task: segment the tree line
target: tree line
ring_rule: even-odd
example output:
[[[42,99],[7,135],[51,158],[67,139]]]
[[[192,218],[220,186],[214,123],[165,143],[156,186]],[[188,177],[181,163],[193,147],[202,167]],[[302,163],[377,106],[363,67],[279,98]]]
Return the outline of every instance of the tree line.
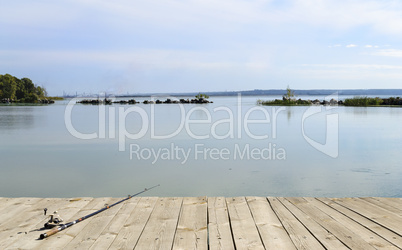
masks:
[[[18,102],[33,103],[37,102],[42,99],[46,99],[47,94],[46,89],[40,86],[35,85],[30,78],[24,78],[20,79],[16,77],[9,74],[0,75],[0,100],[6,99],[13,102]]]

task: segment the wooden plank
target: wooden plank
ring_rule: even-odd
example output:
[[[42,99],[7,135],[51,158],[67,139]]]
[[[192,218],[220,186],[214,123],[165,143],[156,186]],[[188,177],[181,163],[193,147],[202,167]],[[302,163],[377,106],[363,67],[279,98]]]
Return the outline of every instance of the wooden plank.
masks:
[[[285,206],[276,198],[268,197],[268,200],[273,210],[274,211],[289,235],[297,249],[325,249],[316,238],[305,228],[303,224],[301,224]]]
[[[59,214],[63,219],[63,223],[69,222],[71,220],[71,216],[75,214],[90,202],[94,198],[71,198],[69,199],[64,199],[68,202],[67,204],[63,202],[62,203],[58,202],[51,206],[48,205],[47,207],[50,212],[57,210]],[[41,245],[43,241],[37,240],[40,234],[45,232],[49,229],[44,229],[43,228],[44,222],[43,221],[33,224],[32,228],[37,229],[43,229],[43,230],[36,231],[29,233],[25,235],[12,245],[9,247],[12,248],[33,249]]]
[[[174,236],[176,231],[176,227],[182,203],[183,198],[167,197],[165,198],[159,198],[152,212],[148,222],[145,227],[135,248],[136,249],[170,249],[172,248]]]
[[[275,213],[272,209],[267,199],[263,197],[247,197],[246,199],[251,212],[260,235],[265,248],[266,249],[296,249],[295,246],[281,223]]]
[[[350,248],[355,249],[375,249],[363,239],[357,234],[347,229],[332,217],[322,212],[322,211],[308,203],[305,199],[301,198],[285,198],[297,207],[312,218],[323,227],[337,237],[341,241]]]
[[[0,200],[1,198],[0,211],[0,224],[1,222],[1,216],[4,212],[2,211],[5,209],[9,206],[15,203],[17,199],[24,199],[25,201],[25,198],[11,198],[1,197]]]
[[[348,217],[329,206],[314,198],[305,198],[310,204],[316,207],[333,218],[340,223],[346,228],[353,232],[358,232],[358,235],[364,240],[374,247],[378,249],[397,249],[395,246],[373,232],[368,229],[362,225],[354,221]]]
[[[137,205],[141,197],[133,197],[125,202],[117,214],[113,218],[111,222],[107,226],[99,236],[94,243],[89,249],[108,249],[115,239],[117,235],[130,216],[133,211]]]
[[[43,240],[39,241],[41,244],[34,248],[37,249],[62,249],[66,247],[80,232],[94,217],[88,219],[74,225],[63,231]],[[75,220],[98,210],[102,208],[106,203],[110,204],[113,198],[104,197],[106,198],[95,198],[75,214],[67,221],[69,222]]]
[[[369,198],[378,200],[383,203],[398,209],[402,211],[402,199],[391,198],[377,197],[371,197]]]
[[[133,249],[137,243],[138,240],[154,208],[156,203],[159,198],[155,197],[141,197],[139,201],[132,212],[127,220],[123,225],[109,249]]]
[[[233,243],[231,230],[227,208],[226,201],[224,197],[208,197],[208,215],[209,247],[212,250],[222,250],[220,249],[234,250],[234,245]]]
[[[107,226],[112,220],[119,211],[124,204],[120,203],[120,204],[116,205],[89,219],[88,218],[89,222],[74,238],[64,249],[87,249],[91,247]],[[122,199],[123,198],[117,198],[112,200],[107,204],[112,204]]]
[[[388,211],[396,214],[401,217],[402,215],[402,203],[399,204],[399,206],[394,206],[394,204],[386,199],[377,199],[370,197],[365,197],[363,198],[359,198],[361,199],[372,204],[382,208]]]
[[[29,199],[29,201],[24,198],[19,199],[15,199],[3,212],[5,213],[0,215],[3,220],[0,225],[0,236],[1,234],[0,240],[7,236],[4,235],[15,229],[19,231],[23,231],[18,229],[18,225],[29,219],[34,216],[38,216],[36,217],[40,220],[46,219],[43,215],[43,210],[40,212],[34,213],[38,206],[43,206],[46,204],[46,200],[42,199],[34,199],[36,200]]]
[[[7,226],[11,222],[18,216],[23,215],[24,211],[31,208],[31,206],[45,199],[41,198],[16,198],[11,201],[12,203],[4,209],[2,211],[0,218],[0,230],[4,230]]]
[[[38,233],[34,232],[28,234],[29,231],[42,228],[45,223],[48,219],[48,216],[44,216],[43,208],[47,207],[49,211],[49,214],[68,203],[68,199],[43,199],[38,202],[27,209],[20,214],[16,216],[12,220],[5,224],[2,223],[3,229],[0,233],[0,239],[7,239],[4,241],[0,242],[0,249],[4,249],[4,248],[22,244],[24,240],[35,238],[37,239]],[[40,227],[33,227],[33,225],[37,224],[40,223]]]
[[[375,233],[383,238],[388,241],[399,247],[402,246],[402,237],[398,235],[384,227],[361,215],[349,209],[342,206],[330,199],[326,198],[318,198],[316,199],[331,207],[353,220]]]
[[[11,206],[17,206],[28,200],[29,198],[20,197],[18,198],[4,198],[3,196],[3,201],[0,207],[0,223],[4,222],[3,221],[3,215],[7,213],[6,209]]]
[[[391,230],[400,236],[402,236],[402,218],[396,214],[388,211],[377,206],[356,198],[346,198],[342,199],[331,199],[341,205],[362,215],[369,219],[374,221],[379,224]]]
[[[372,197],[370,198],[376,199],[382,202],[386,202],[386,204],[390,204],[389,205],[399,209],[400,210],[402,210],[402,198],[392,198],[376,197]]]
[[[26,198],[25,201],[21,200],[22,203],[18,205],[20,208],[24,208],[22,211],[16,208],[9,213],[15,216],[1,224],[1,228],[0,237],[1,240],[0,245],[0,249],[3,249],[8,246],[14,244],[17,240],[19,245],[21,240],[27,238],[26,232],[35,229],[32,225],[34,225],[40,222],[42,227],[45,222],[47,217],[43,214],[43,208],[53,203],[57,199],[38,199]],[[20,211],[20,213],[14,215],[15,211]],[[64,199],[58,199],[60,201]]]
[[[247,203],[244,197],[237,197],[233,198],[226,198],[227,205],[232,228],[232,231],[236,249],[264,249],[264,246],[261,240],[256,226]]]
[[[174,240],[173,249],[181,249],[185,250],[190,249],[208,249],[207,236],[207,206],[206,197],[185,197],[183,201],[180,214],[175,236]]]
[[[284,198],[277,197],[281,202],[310,232],[325,248],[330,249],[348,249],[339,239],[326,229],[318,223],[309,215],[304,212]]]
[[[43,208],[47,206],[49,215],[56,209],[66,222],[74,220],[102,208],[105,203],[111,203],[121,199],[97,198],[56,199],[26,198],[8,198],[0,197],[0,242],[0,249],[61,249],[65,248],[118,249],[149,248],[174,249],[207,249],[209,244],[209,249],[234,249],[236,245],[239,250],[247,247],[235,241],[240,233],[243,242],[248,242],[250,238],[257,237],[261,244],[257,246],[249,244],[249,248],[270,249],[290,249],[291,247],[316,249],[325,247],[338,249],[342,247],[329,244],[334,236],[349,247],[369,249],[366,245],[360,245],[364,242],[377,249],[393,249],[402,248],[401,221],[402,199],[376,197],[336,199],[332,200],[325,198],[268,198],[254,197],[227,199],[220,197],[208,198],[208,205],[203,198],[176,198],[136,197],[122,204],[120,210],[109,214],[115,207],[44,240],[36,240],[42,231],[25,234],[28,230],[42,227],[44,223]],[[233,238],[229,219],[232,218]],[[209,242],[206,240],[209,232]],[[322,239],[329,235],[329,239]]]

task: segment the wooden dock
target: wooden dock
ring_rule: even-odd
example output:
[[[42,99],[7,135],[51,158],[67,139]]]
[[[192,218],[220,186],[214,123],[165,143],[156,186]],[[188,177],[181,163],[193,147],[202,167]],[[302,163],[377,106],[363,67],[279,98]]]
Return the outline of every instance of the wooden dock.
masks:
[[[39,235],[47,230],[28,232],[31,230],[40,229],[46,221],[42,208],[48,208],[48,214],[57,210],[66,223],[102,208],[106,204],[112,204],[120,198],[76,198],[72,199],[50,198],[0,198],[0,249],[215,249],[402,249],[402,198],[321,198],[239,197],[230,198],[218,197],[186,197],[182,198],[162,197],[135,197],[129,200],[43,240],[38,239]]]

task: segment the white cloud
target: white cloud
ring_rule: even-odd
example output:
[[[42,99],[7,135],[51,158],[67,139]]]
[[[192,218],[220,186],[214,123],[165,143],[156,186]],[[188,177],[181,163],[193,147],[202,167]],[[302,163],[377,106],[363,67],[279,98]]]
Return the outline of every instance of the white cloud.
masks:
[[[105,13],[105,17],[109,19],[110,23],[114,23],[116,28],[126,28],[135,22],[181,30],[190,27],[193,29],[198,29],[202,28],[212,30],[236,29],[238,25],[259,22],[267,19],[267,14],[270,14],[263,10],[269,1],[257,0],[253,1],[235,0],[222,0],[218,1],[208,0],[191,0],[187,1],[173,0],[161,0],[157,1],[149,0],[139,0],[135,1],[127,0],[118,0],[114,1],[102,0],[75,0],[78,4],[82,4],[89,8]]]
[[[172,28],[189,27],[205,27],[211,29],[224,28],[235,29],[244,24],[257,23],[264,27],[293,23],[339,30],[348,30],[358,27],[370,27],[378,33],[384,33],[401,36],[400,27],[402,27],[402,1],[387,1],[361,0],[349,1],[329,0],[325,1],[317,0],[307,0],[303,1],[293,0],[286,1],[279,7],[277,1],[267,0],[222,0],[218,1],[208,0],[191,0],[187,1],[171,0],[138,0],[134,1],[128,0],[75,0],[61,1],[22,1],[16,2],[10,1],[6,4],[2,4],[2,14],[0,18],[0,23],[9,24],[15,23],[32,25],[37,24],[54,27],[76,20],[89,20],[96,15],[107,23],[115,24],[115,28],[127,28],[135,22],[148,23]]]
[[[376,45],[372,45],[366,44],[368,45],[361,46],[368,49],[378,48],[381,46]],[[348,48],[352,48],[359,47],[359,45],[355,44],[349,44],[344,47]],[[327,46],[330,48],[342,47],[342,45],[338,44],[334,45]],[[386,45],[389,46],[391,45]],[[387,46],[382,46],[385,47]]]
[[[128,0],[111,1],[103,0],[96,1],[87,0],[95,8],[102,8],[106,11],[112,11],[127,17],[137,18],[153,22],[160,22],[164,25],[171,23],[175,25],[193,24],[197,23],[201,26],[206,25],[214,27],[219,26],[224,22],[231,27],[243,23],[261,23],[267,25],[286,23],[295,23],[344,30],[348,30],[361,26],[372,27],[376,32],[397,35],[401,35],[400,28],[402,24],[402,3],[397,1],[387,2],[359,0],[351,1],[327,0],[328,1],[314,0],[300,1],[294,0],[288,1],[279,9],[273,1],[256,0],[252,1],[238,0],[223,0],[219,1],[203,0],[177,1],[179,0],[152,1],[146,0],[133,2]]]
[[[72,65],[76,66],[83,65],[94,65],[118,67],[127,67],[131,65],[137,68],[160,69],[181,69],[204,70],[235,70],[242,69],[258,71],[270,68],[269,61],[251,57],[245,61],[235,59],[229,60],[228,52],[222,51],[213,53],[211,52],[207,53],[203,52],[180,50],[170,50],[142,49],[144,50],[120,51],[99,51],[77,50],[0,50],[0,57],[9,59],[1,63],[20,65],[50,65],[59,64],[67,66]]]
[[[395,69],[402,70],[402,66],[396,65],[389,65],[371,64],[302,64],[301,66],[305,67],[320,68],[326,68],[341,69],[339,68],[348,69],[380,69],[378,70],[385,69]]]
[[[373,81],[377,81],[373,86],[373,88],[379,88],[378,81],[386,82],[384,84],[380,84],[382,88],[399,88],[398,83],[402,76],[402,72],[394,72],[390,73],[388,72],[372,71],[362,72],[344,69],[342,70],[322,70],[315,69],[317,70],[308,69],[310,70],[297,70],[292,73],[299,75],[305,79],[319,79],[322,81],[331,81],[340,79],[344,81],[344,85],[346,82],[345,88],[364,88],[367,86],[366,83],[361,83],[364,85],[351,85],[351,82],[354,83],[358,80]],[[334,83],[331,87],[338,86],[338,83]]]
[[[339,79],[347,81],[355,81],[362,80],[373,81],[380,79],[383,81],[388,81],[393,82],[402,78],[402,66],[396,65],[389,65],[367,64],[303,64],[301,69],[295,69],[295,73],[300,75],[301,77],[306,78],[316,79],[329,80]]]
[[[370,49],[374,48],[378,48],[381,46],[375,45],[366,45],[363,47]],[[388,46],[389,46],[389,45],[388,44]],[[386,47],[386,46],[385,45],[385,47]]]
[[[363,0],[348,1],[330,0],[325,1],[315,0],[310,0],[308,1],[294,1],[294,7],[291,11],[293,14],[295,21],[308,22],[313,25],[324,26],[342,30],[347,30],[358,27],[370,27],[375,31],[382,34],[386,33],[401,36],[400,29],[402,25],[402,3],[399,1],[375,1],[371,0],[367,1]]]
[[[392,49],[382,49],[384,50],[379,50],[375,52],[374,51],[371,55],[383,56],[390,57],[402,57],[402,50]]]
[[[66,24],[73,22],[82,16],[82,6],[66,1],[9,1],[6,3],[1,3],[2,12],[0,16],[0,23],[7,27],[11,25],[24,26],[27,28],[34,27],[62,27]]]
[[[397,65],[392,65],[396,58],[402,58],[402,50],[388,49],[385,44],[397,44],[402,42],[402,1],[362,0],[201,0],[62,0],[54,1],[46,0],[36,1],[20,0],[16,1],[1,1],[0,25],[3,31],[0,35],[0,66],[6,71],[19,73],[44,71],[48,75],[53,65],[60,66],[64,72],[70,72],[66,78],[80,86],[90,83],[82,81],[76,71],[86,72],[88,68],[93,70],[92,76],[107,69],[116,69],[117,75],[129,78],[140,70],[144,81],[171,81],[184,86],[188,81],[181,80],[182,73],[187,74],[188,79],[220,75],[207,83],[214,87],[220,84],[230,86],[232,80],[241,79],[235,75],[241,72],[243,79],[252,79],[267,82],[293,81],[300,82],[288,65],[298,65],[302,62],[318,62],[323,64],[304,66],[300,71],[312,73],[312,78],[319,76],[329,81],[333,78],[350,77],[352,86],[355,80],[375,74],[386,74],[394,78],[402,69]],[[53,70],[54,75],[62,74],[62,70]],[[307,73],[304,83],[310,85]],[[367,55],[384,56],[379,58]]]

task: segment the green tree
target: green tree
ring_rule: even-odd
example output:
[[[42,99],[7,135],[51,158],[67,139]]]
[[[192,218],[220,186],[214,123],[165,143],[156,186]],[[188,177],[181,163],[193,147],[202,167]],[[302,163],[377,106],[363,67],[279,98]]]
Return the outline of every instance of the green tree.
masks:
[[[35,91],[38,96],[40,97],[44,97],[45,95],[44,96],[45,91],[44,93],[44,88],[43,88],[39,86],[37,86],[36,89],[36,91]]]
[[[35,88],[35,86],[31,79],[27,78],[22,78],[21,80],[23,85],[27,92],[33,92]]]
[[[17,84],[16,95],[16,99],[20,99],[24,98],[27,94],[27,90],[26,90],[24,85],[22,81],[23,80],[17,79],[16,78]]]
[[[37,94],[33,93],[29,93],[25,98],[21,99],[23,102],[30,103],[34,103],[38,101],[40,99]]]
[[[36,102],[40,99],[45,98],[47,95],[46,89],[42,87],[37,86],[33,83],[31,79],[27,78],[18,79],[17,77],[12,76],[8,74],[0,75],[0,99],[7,98],[24,102]]]
[[[209,96],[205,94],[200,93],[194,97],[198,99],[204,98],[202,99],[208,99],[209,97]]]
[[[0,97],[1,99],[4,98],[3,95],[3,87],[4,85],[2,81],[3,75],[0,75]]]
[[[7,75],[3,75],[1,79],[2,85],[2,98],[5,98],[16,99],[16,96],[17,84],[13,76],[6,74]]]
[[[295,96],[294,91],[291,89],[290,88],[288,84],[286,91],[287,93],[283,96],[287,98],[286,99],[290,100],[291,98]]]

